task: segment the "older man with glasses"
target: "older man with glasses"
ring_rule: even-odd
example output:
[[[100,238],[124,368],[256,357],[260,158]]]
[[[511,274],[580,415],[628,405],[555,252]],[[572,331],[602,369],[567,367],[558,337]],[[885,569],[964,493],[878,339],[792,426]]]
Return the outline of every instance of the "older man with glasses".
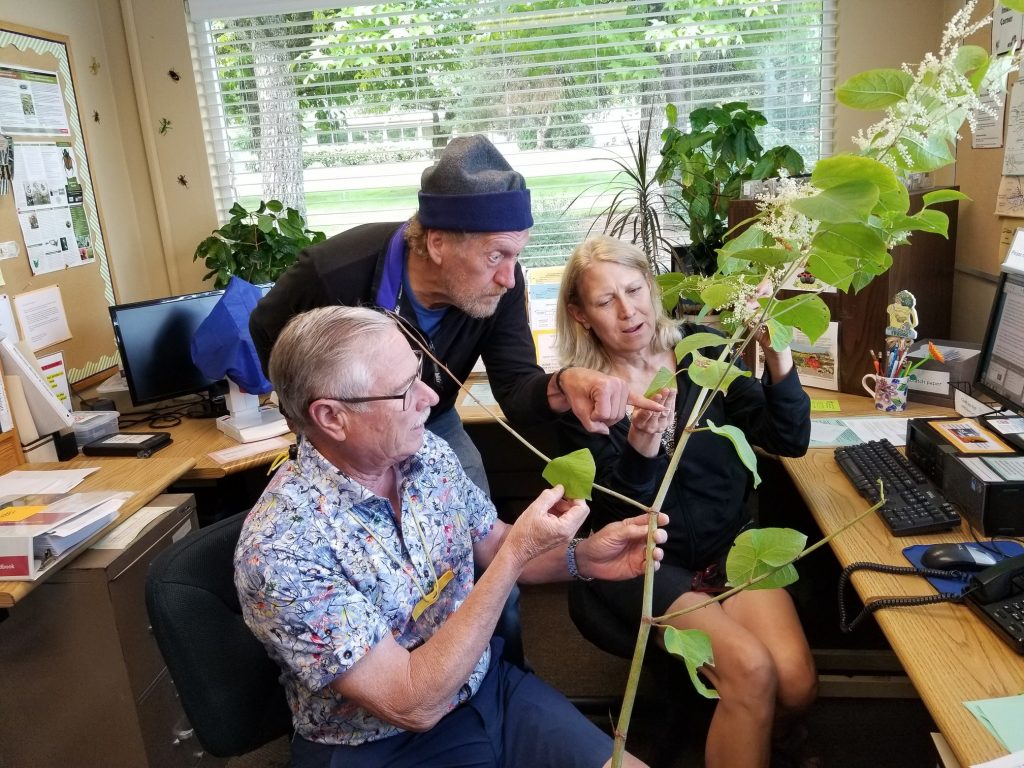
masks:
[[[296,733],[292,747],[293,767],[323,766],[530,766],[534,768],[598,768],[609,763],[612,741],[544,682],[501,658],[501,641],[491,637],[505,598],[517,581],[541,582],[572,578],[627,579],[642,573],[646,516],[615,523],[582,540],[572,538],[589,513],[585,502],[564,500],[560,486],[542,493],[511,526],[499,520],[487,495],[468,479],[451,448],[424,428],[438,395],[419,378],[423,357],[412,350],[392,318],[364,308],[328,307],[298,315],[285,327],[270,359],[270,377],[301,440],[296,458],[282,466],[245,522],[235,556],[236,584],[246,622],[282,668]],[[485,569],[474,584],[474,563]]]

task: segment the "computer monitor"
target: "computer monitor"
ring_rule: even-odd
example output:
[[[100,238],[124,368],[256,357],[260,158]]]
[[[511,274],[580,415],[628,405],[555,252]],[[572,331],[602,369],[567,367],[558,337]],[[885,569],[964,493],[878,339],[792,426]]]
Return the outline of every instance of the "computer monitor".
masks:
[[[190,394],[209,392],[212,399],[226,391],[226,381],[207,378],[194,364],[191,357],[191,342],[196,330],[224,294],[222,290],[210,291],[113,306],[109,310],[118,349],[132,402],[136,407]]]
[[[1005,408],[1024,414],[1024,329],[1024,274],[1003,271],[1001,275],[980,357],[975,387],[996,401]]]

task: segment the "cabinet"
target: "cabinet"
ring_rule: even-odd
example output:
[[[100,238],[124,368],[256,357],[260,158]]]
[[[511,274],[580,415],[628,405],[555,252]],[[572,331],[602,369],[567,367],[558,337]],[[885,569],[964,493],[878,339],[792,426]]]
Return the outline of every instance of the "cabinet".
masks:
[[[173,542],[197,526],[194,497],[180,494],[163,494],[148,506],[169,508],[124,550],[89,549],[19,603],[0,625],[0,678],[3,682],[3,695],[0,699],[0,768],[23,766],[99,766],[121,768],[195,766],[202,752],[194,739],[189,740],[188,726],[150,629],[144,599],[144,585],[150,562]]]
[[[832,321],[839,321],[839,391],[863,395],[861,380],[871,369],[870,351],[884,348],[887,319],[886,308],[900,289],[909,290],[916,297],[919,322],[917,329],[919,339],[948,339],[950,334],[955,246],[957,234],[957,201],[950,201],[933,206],[949,216],[948,239],[936,234],[921,232],[913,233],[908,244],[892,249],[893,266],[858,293],[822,293],[821,297],[829,308]],[[731,204],[729,217],[731,226],[752,216],[757,212],[753,200],[739,200]],[[911,193],[911,214],[921,209],[923,190]],[[783,297],[794,294],[782,292]]]
[[[0,434],[0,473],[4,473],[16,467],[24,462],[24,457],[16,429],[12,429]]]

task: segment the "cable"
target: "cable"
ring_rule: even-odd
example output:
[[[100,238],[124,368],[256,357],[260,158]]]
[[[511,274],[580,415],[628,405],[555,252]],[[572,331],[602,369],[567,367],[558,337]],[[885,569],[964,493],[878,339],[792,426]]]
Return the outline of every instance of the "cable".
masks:
[[[961,602],[963,596],[953,593],[941,593],[934,595],[908,597],[904,596],[880,598],[867,603],[851,623],[847,623],[844,595],[846,586],[852,573],[858,570],[868,570],[896,575],[916,575],[947,579],[956,578],[963,579],[966,575],[958,571],[949,571],[908,566],[896,566],[866,562],[854,562],[844,568],[840,575],[838,585],[838,600],[840,627],[843,632],[849,633],[867,616],[882,608],[925,605],[944,602]]]
[[[1001,542],[1013,542],[1024,545],[1024,539],[1018,537],[1008,536],[998,536],[988,537],[988,541],[982,541],[978,531],[969,518],[965,517],[973,542],[977,544],[980,548],[991,554],[999,560],[1012,556],[1001,550],[997,545]]]

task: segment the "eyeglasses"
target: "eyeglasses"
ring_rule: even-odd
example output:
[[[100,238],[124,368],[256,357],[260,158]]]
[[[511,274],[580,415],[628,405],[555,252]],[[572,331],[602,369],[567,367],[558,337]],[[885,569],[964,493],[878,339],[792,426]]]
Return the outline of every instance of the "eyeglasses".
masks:
[[[348,404],[357,404],[377,401],[402,400],[402,411],[407,410],[412,402],[412,394],[417,383],[421,379],[424,363],[424,353],[420,350],[412,350],[417,359],[417,367],[415,375],[407,389],[400,394],[390,395],[353,397],[349,398],[331,397],[313,398],[332,400]]]

